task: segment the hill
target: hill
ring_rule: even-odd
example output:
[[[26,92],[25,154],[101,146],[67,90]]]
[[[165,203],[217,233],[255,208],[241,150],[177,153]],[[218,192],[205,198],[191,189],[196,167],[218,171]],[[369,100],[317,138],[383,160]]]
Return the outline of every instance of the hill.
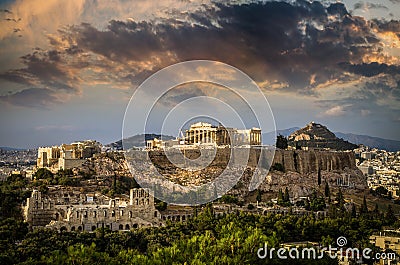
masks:
[[[294,132],[288,136],[288,144],[293,147],[323,148],[327,148],[335,150],[350,150],[358,147],[354,144],[340,138],[339,138],[325,126],[318,124],[314,122],[311,122],[304,127]]]

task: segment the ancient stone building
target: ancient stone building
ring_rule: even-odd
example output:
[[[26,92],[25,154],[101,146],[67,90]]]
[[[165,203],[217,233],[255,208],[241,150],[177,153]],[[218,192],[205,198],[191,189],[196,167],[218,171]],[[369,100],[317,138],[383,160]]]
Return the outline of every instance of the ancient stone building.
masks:
[[[50,198],[35,189],[24,207],[24,217],[32,229],[44,226],[62,231],[93,231],[98,228],[108,228],[113,231],[126,230],[142,227],[159,226],[163,224],[161,215],[156,209],[154,205],[154,198],[149,193],[147,189],[138,188],[130,190],[129,200],[125,198],[118,198],[110,199],[105,203],[95,199],[93,195],[87,195],[84,201],[78,199],[72,200],[66,196],[59,196],[62,198]]]
[[[101,152],[101,144],[96,141],[92,140],[87,140],[80,142],[76,142],[69,144],[62,144],[61,146],[45,147],[40,147],[38,150],[37,168],[41,168],[45,167],[52,169],[67,169],[81,166],[85,159],[92,157],[93,155]]]
[[[191,125],[189,129],[186,131],[185,144],[201,144],[214,143],[219,146],[224,145],[261,145],[261,130],[257,128],[247,129],[241,130],[234,128],[226,128],[221,125],[217,126],[214,126],[208,123],[200,122]]]

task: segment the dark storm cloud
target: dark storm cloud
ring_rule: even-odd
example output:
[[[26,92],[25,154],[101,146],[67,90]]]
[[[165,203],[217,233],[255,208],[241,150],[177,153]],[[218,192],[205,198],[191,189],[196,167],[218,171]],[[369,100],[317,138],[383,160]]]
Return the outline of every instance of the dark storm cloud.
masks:
[[[369,77],[375,76],[381,74],[386,74],[395,76],[400,74],[400,66],[396,65],[390,65],[383,63],[371,62],[373,63],[369,63],[355,64],[345,63],[341,64],[342,68],[347,71],[355,74],[364,76]]]
[[[75,77],[69,73],[68,69],[63,69],[62,62],[59,54],[56,50],[44,51],[37,48],[35,52],[21,57],[22,62],[25,66],[25,68],[11,70],[4,73],[0,74],[0,78],[17,83],[30,86],[38,86],[50,89],[56,89],[75,91],[74,84],[77,81]]]
[[[311,94],[310,85],[318,85],[340,75],[340,63],[358,60],[371,49],[373,44],[378,42],[365,20],[359,17],[351,17],[343,4],[337,3],[325,7],[319,2],[298,1],[293,4],[281,2],[254,3],[238,5],[218,5],[207,10],[206,15],[199,13],[190,14],[189,23],[171,19],[161,22],[131,22],[111,21],[107,31],[101,31],[88,24],[73,28],[70,33],[77,40],[77,44],[80,48],[99,54],[111,60],[121,62],[132,61],[141,62],[153,57],[158,57],[160,62],[153,70],[167,65],[162,63],[195,59],[206,59],[223,61],[238,67],[260,82],[270,79],[287,83],[285,90]],[[311,75],[315,75],[314,79],[315,83],[310,84]],[[327,16],[335,16],[335,20],[329,20]]]
[[[354,75],[371,76],[392,71],[391,65],[363,64],[362,57],[378,50],[380,42],[372,31],[370,23],[361,17],[352,17],[342,3],[336,3],[325,6],[319,2],[297,1],[292,3],[280,2],[261,2],[242,4],[216,4],[199,12],[184,14],[175,14],[172,18],[154,21],[111,21],[106,30],[100,30],[89,24],[83,24],[60,31],[61,39],[71,40],[69,45],[60,47],[60,40],[51,39],[50,43],[55,49],[30,54],[22,58],[26,68],[6,72],[0,77],[12,81],[29,85],[35,84],[50,89],[73,90],[80,84],[76,76],[88,66],[97,70],[92,78],[96,81],[107,82],[129,82],[136,85],[155,71],[176,62],[195,59],[205,59],[221,61],[237,67],[245,72],[268,90],[271,82],[283,84],[280,91],[304,94],[315,94],[315,87],[335,80],[348,81],[349,75],[343,75],[344,70]],[[395,27],[394,23],[386,25],[382,22],[378,27]],[[74,69],[76,74],[70,74]]]
[[[384,21],[374,20],[374,23],[378,28],[381,32],[391,32],[395,33],[399,35],[400,33],[400,21],[394,20],[388,21]]]

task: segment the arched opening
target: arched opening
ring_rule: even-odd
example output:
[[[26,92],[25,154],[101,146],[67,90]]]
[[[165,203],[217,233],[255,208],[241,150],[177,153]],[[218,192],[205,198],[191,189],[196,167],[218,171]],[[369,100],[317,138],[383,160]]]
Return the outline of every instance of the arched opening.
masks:
[[[131,229],[130,228],[129,224],[126,224],[125,229],[127,230]]]
[[[78,226],[78,231],[82,231],[82,226]]]
[[[154,217],[157,217],[157,211],[154,212]]]
[[[133,228],[136,228],[134,229],[138,228],[138,224],[133,224]]]
[[[59,220],[59,213],[56,213],[55,215],[55,219],[56,221]]]
[[[97,230],[96,229],[96,226],[92,226],[91,229],[93,231]]]
[[[182,217],[182,221],[185,221],[186,218],[184,214]]]
[[[119,226],[119,230],[123,230],[123,225],[121,223]]]
[[[71,231],[75,231],[75,226],[72,226],[71,229]]]
[[[97,213],[95,212],[97,211],[93,211],[93,217],[97,218],[96,217]]]
[[[115,213],[114,209],[111,213],[111,216],[114,217],[115,217]]]
[[[66,231],[67,231],[67,228],[64,226],[63,225],[60,229],[61,232]]]

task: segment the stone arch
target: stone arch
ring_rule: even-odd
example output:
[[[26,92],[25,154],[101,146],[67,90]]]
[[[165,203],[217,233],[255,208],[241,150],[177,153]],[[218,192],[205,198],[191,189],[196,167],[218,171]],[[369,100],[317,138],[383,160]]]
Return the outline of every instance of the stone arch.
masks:
[[[97,230],[96,229],[96,226],[92,226],[91,229],[93,231]]]
[[[134,223],[132,227],[135,229],[139,228],[138,227],[138,224],[136,222],[135,225]]]
[[[125,227],[126,230],[130,230],[130,228],[129,224],[126,224]]]
[[[70,231],[75,231],[75,226],[72,226]]]
[[[123,230],[123,224],[119,224],[119,230]]]
[[[78,231],[82,231],[82,226],[78,226]]]
[[[64,226],[63,225],[60,229],[61,232],[66,231],[67,231],[67,228]]]

